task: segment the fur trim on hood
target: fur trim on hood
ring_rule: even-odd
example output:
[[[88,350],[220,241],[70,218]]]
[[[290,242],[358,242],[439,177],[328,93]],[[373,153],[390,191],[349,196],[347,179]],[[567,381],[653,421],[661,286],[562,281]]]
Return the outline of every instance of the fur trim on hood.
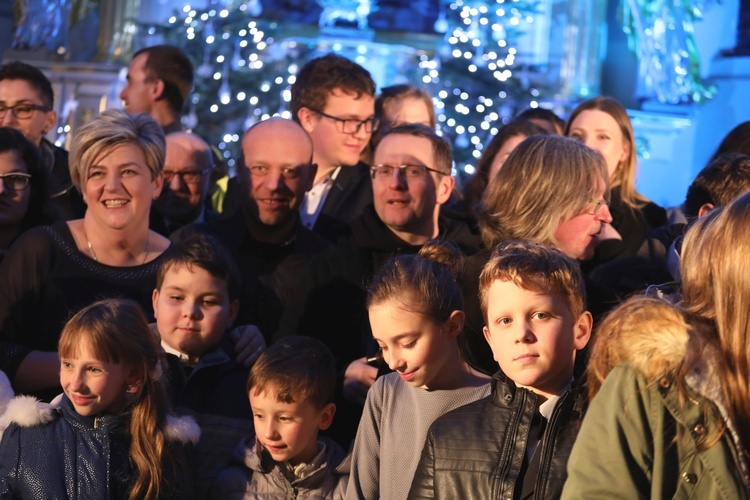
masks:
[[[0,419],[0,440],[2,437],[2,433],[12,422],[21,427],[29,427],[46,424],[52,421],[57,413],[64,395],[60,394],[49,403],[44,403],[31,396],[17,396],[9,401],[5,410]],[[164,431],[166,441],[197,444],[201,433],[200,427],[191,416],[181,416],[167,415]],[[0,377],[0,394],[2,394],[2,377]]]
[[[737,449],[742,449],[738,430],[729,417],[726,404],[716,367],[721,363],[718,349],[701,340],[702,335],[699,327],[688,324],[681,310],[665,300],[652,298],[638,297],[626,301],[603,321],[597,333],[596,344],[592,352],[589,368],[596,378],[603,380],[614,367],[624,362],[643,374],[647,380],[654,381],[666,376],[672,376],[685,362],[689,368],[685,376],[685,384],[716,406],[727,426],[728,432]],[[750,486],[750,465],[740,453],[739,465],[746,486]]]
[[[595,335],[595,344],[592,350],[589,367],[592,374],[603,381],[612,369],[622,363],[627,363],[640,372],[649,380],[657,379],[674,371],[683,363],[687,354],[688,346],[692,334],[692,327],[688,325],[680,309],[665,300],[642,297],[636,297],[625,302],[604,319]]]

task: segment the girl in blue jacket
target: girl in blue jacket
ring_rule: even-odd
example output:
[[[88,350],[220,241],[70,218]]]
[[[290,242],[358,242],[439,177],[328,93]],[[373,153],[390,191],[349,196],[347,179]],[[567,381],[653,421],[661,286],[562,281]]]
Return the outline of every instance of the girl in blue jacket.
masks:
[[[199,431],[193,422],[167,417],[168,406],[159,382],[163,352],[140,307],[134,301],[109,299],[92,304],[80,311],[66,325],[60,338],[58,349],[61,361],[60,378],[64,392],[53,404],[56,408],[52,420],[46,423],[28,421],[29,414],[21,407],[8,409],[12,423],[4,433],[0,445],[0,496],[19,498],[131,498],[184,498],[190,494],[189,476],[182,458],[183,446],[170,443],[197,439]]]

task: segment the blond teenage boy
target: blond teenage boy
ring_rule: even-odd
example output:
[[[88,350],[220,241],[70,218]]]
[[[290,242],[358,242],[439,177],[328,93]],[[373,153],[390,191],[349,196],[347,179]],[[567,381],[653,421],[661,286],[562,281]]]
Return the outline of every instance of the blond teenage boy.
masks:
[[[431,426],[408,498],[475,498],[552,499],[559,498],[566,476],[566,463],[586,408],[585,392],[574,379],[575,353],[585,347],[591,335],[592,316],[585,308],[585,286],[578,264],[560,251],[536,244],[517,241],[499,244],[482,271],[479,288],[481,307],[485,320],[484,334],[501,369],[493,378],[492,395],[457,409],[439,418]]]

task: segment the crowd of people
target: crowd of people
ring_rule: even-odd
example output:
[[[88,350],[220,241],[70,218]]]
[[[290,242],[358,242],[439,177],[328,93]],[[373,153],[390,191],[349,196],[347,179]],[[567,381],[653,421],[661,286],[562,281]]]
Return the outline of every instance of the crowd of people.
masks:
[[[236,175],[229,177],[221,155],[204,139],[183,127],[181,113],[192,89],[193,65],[180,48],[162,45],[140,49],[129,64],[122,110],[104,111],[76,129],[68,152],[44,138],[56,123],[52,86],[41,70],[19,61],[0,67],[0,331],[0,496],[11,498],[317,498],[351,499],[462,498],[750,498],[750,281],[744,268],[750,243],[750,126],[741,123],[725,138],[689,188],[682,207],[659,207],[636,190],[636,139],[626,109],[612,97],[597,97],[579,104],[564,120],[544,108],[528,109],[500,127],[483,152],[473,178],[462,187],[453,176],[451,146],[437,131],[431,96],[407,84],[377,89],[367,69],[334,53],[311,60],[301,68],[291,89],[290,120],[274,116],[243,131]]]

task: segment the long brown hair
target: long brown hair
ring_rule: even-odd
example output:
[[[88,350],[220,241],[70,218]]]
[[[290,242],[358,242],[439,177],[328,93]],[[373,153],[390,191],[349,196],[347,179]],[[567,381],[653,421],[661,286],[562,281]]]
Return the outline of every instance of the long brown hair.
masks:
[[[719,353],[720,361],[716,367],[724,398],[727,403],[729,416],[740,431],[740,439],[745,450],[750,450],[750,352],[750,278],[747,272],[747,257],[750,253],[750,193],[745,193],[727,206],[708,215],[708,223],[695,225],[688,231],[683,247],[683,258],[681,266],[683,281],[683,305],[686,311],[712,325],[706,340]],[[697,231],[701,232],[696,236],[692,235]]]
[[[126,365],[139,375],[138,389],[132,408],[130,424],[131,441],[130,454],[135,464],[137,472],[129,499],[155,499],[159,497],[163,484],[165,449],[165,436],[163,430],[168,410],[168,403],[162,388],[155,376],[161,365],[163,353],[156,335],[150,329],[143,310],[136,302],[126,299],[107,299],[92,304],[75,314],[64,328],[59,341],[58,350],[60,357],[73,357],[82,346],[87,347],[98,360]]]

